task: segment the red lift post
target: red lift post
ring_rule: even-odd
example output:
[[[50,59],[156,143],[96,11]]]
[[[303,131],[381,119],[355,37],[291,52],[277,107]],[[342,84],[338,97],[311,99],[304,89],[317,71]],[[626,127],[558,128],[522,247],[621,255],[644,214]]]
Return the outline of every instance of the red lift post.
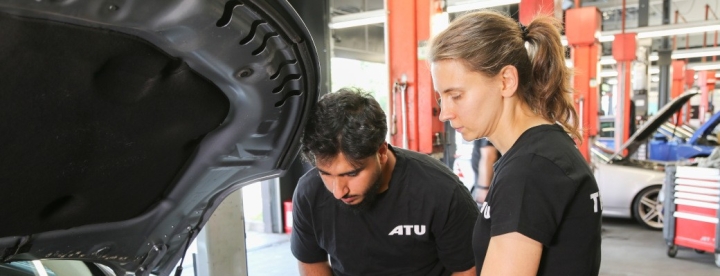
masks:
[[[436,152],[442,152],[441,144],[444,125],[439,120],[439,108],[435,99],[430,73],[424,58],[425,52],[418,50],[425,48],[430,37],[432,28],[431,20],[434,15],[442,12],[442,1],[436,0],[410,1],[404,0],[387,0],[386,5],[388,14],[386,27],[387,35],[390,88],[389,94],[391,101],[390,116],[391,144],[398,146],[402,146],[408,149],[428,154]]]
[[[710,94],[714,91],[716,79],[715,75],[715,71],[699,71],[698,74],[698,85],[700,86],[701,94],[701,102],[698,111],[698,117],[701,124],[705,123],[706,119],[706,114],[709,110],[709,98]]]
[[[567,10],[565,15],[566,19],[566,36],[569,44],[572,48],[572,58],[574,66],[573,86],[574,90],[574,100],[580,121],[580,125],[582,132],[582,140],[579,146],[580,151],[587,161],[590,162],[590,150],[592,139],[597,135],[598,121],[598,97],[597,84],[598,80],[597,75],[599,56],[599,43],[595,35],[600,32],[601,24],[601,15],[599,10],[595,7],[582,7]]]
[[[685,66],[686,64],[684,60],[672,60],[672,78],[671,91],[670,95],[671,99],[675,99],[685,91],[685,77],[686,71]],[[680,127],[684,122],[683,110],[681,110],[676,113],[674,120],[674,123]]]
[[[519,21],[524,25],[528,25],[535,16],[539,14],[544,14],[553,16],[554,12],[554,0],[521,0],[519,4]]]
[[[631,94],[631,67],[632,63],[636,58],[637,43],[635,33],[623,33],[616,34],[612,46],[613,56],[617,62],[618,72],[618,83],[619,87],[617,90],[617,116],[623,115],[616,119],[615,128],[615,141],[616,149],[627,141],[630,136],[630,125],[635,123],[635,118],[631,118]]]
[[[694,69],[686,69],[685,72],[685,83],[686,89],[689,89],[694,86],[696,80],[695,79],[695,73],[696,73]],[[689,123],[691,118],[692,108],[690,101],[688,101],[685,108],[684,119],[684,123]]]

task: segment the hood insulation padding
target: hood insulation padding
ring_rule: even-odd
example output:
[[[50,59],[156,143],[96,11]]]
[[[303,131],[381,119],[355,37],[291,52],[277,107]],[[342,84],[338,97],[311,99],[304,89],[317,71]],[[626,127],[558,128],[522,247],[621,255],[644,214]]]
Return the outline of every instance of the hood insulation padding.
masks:
[[[222,123],[229,112],[229,100],[219,88],[193,71],[181,60],[171,57],[149,43],[135,37],[115,32],[47,21],[23,18],[0,13],[0,116],[2,133],[0,137],[0,184],[4,191],[0,193],[0,237],[29,234],[90,224],[128,220],[152,208],[172,187],[203,137]]]

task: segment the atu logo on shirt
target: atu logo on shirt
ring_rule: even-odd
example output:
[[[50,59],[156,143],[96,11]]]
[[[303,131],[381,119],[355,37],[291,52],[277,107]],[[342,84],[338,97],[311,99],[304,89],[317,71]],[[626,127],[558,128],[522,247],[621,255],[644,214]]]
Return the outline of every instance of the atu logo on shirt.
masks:
[[[389,234],[389,236],[396,235],[412,235],[413,233],[416,235],[424,235],[426,231],[426,226],[424,225],[397,225]]]

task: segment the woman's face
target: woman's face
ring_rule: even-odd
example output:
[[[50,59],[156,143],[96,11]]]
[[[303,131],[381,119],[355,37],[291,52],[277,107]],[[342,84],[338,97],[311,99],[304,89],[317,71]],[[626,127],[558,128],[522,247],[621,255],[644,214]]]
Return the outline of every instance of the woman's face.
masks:
[[[503,103],[501,93],[503,86],[500,76],[488,77],[481,73],[468,70],[462,62],[453,59],[436,61],[431,64],[431,72],[435,91],[441,101],[440,105],[441,111],[439,118],[442,121],[449,121],[453,127],[462,134],[463,139],[469,141],[488,136],[494,131],[497,120],[501,113]]]

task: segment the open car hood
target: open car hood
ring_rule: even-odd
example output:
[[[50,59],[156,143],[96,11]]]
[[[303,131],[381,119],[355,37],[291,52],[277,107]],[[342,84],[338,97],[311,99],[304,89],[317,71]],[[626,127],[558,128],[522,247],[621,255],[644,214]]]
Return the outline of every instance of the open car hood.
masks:
[[[700,94],[695,91],[690,91],[682,94],[665,105],[652,117],[636,130],[636,132],[629,138],[627,142],[623,144],[619,151],[618,151],[609,158],[610,162],[613,160],[621,160],[633,155],[636,152],[640,145],[644,144],[657,130],[660,126],[668,120],[677,112],[694,96]],[[627,154],[622,156],[622,153],[627,149]]]
[[[720,122],[720,112],[716,112],[718,113],[713,114],[709,119],[694,132],[692,137],[689,138],[688,143],[691,144],[696,144],[699,139],[708,135],[712,133],[712,132]]]
[[[104,264],[123,275],[127,273],[168,275],[179,260],[189,239],[193,239],[225,196],[248,183],[279,176],[289,167],[299,149],[299,135],[311,107],[317,100],[319,85],[319,62],[309,32],[289,4],[283,0],[245,0],[239,1],[193,0],[145,1],[135,0],[107,1],[82,0],[21,1],[0,0],[0,110],[3,133],[0,137],[0,181],[4,190],[0,194],[0,256],[3,262],[40,259],[74,259]]]

